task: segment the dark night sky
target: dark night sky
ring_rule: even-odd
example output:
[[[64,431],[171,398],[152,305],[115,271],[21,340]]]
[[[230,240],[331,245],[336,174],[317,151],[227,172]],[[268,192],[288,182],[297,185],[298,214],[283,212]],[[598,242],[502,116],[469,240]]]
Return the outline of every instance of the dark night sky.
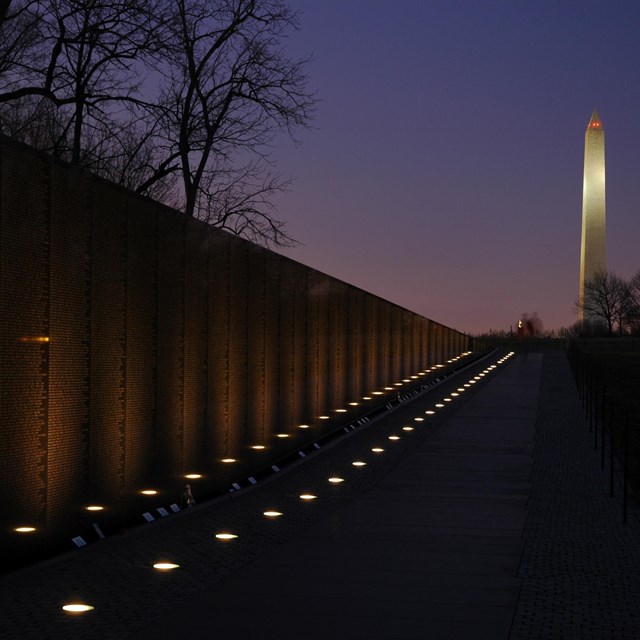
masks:
[[[291,6],[302,11],[301,28],[285,45],[293,56],[314,55],[309,68],[310,86],[320,98],[313,131],[302,132],[300,148],[283,141],[274,148],[279,173],[298,177],[291,191],[278,197],[278,217],[288,221],[288,231],[303,244],[283,254],[454,328],[474,333],[495,329],[509,329],[524,312],[538,312],[548,329],[571,325],[578,318],[572,307],[578,290],[584,133],[593,109],[598,109],[606,132],[608,267],[627,279],[640,268],[640,81],[640,3],[635,1],[435,0],[291,0]]]

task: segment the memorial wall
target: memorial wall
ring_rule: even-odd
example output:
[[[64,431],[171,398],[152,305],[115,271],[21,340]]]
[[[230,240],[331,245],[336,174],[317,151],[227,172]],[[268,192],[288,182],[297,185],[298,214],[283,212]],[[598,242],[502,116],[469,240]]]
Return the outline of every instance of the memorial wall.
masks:
[[[2,137],[0,141],[0,488],[4,553],[27,549],[37,540],[41,549],[57,540],[66,540],[98,520],[107,532],[125,523],[141,521],[141,512],[178,501],[188,473],[202,476],[190,482],[197,496],[226,491],[229,486],[354,419],[369,407],[364,397],[469,347],[469,337],[252,243],[216,229]],[[17,526],[34,526],[30,541],[15,542]],[[101,512],[86,512],[89,505],[103,507]]]

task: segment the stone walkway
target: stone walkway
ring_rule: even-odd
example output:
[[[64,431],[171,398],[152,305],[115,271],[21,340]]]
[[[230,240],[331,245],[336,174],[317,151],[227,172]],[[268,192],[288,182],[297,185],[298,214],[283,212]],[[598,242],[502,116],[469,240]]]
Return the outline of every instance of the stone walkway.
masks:
[[[621,488],[617,482],[613,498],[609,497],[608,449],[606,471],[600,469],[600,452],[593,449],[593,436],[588,432],[569,369],[562,353],[545,353],[536,426],[531,493],[528,506],[528,520],[524,531],[525,547],[518,575],[523,581],[510,638],[514,640],[531,639],[640,639],[640,508],[630,503],[628,524],[623,526]]]
[[[639,513],[633,506],[626,527],[621,524],[620,496],[609,498],[607,482],[587,431],[563,353],[522,354],[500,365],[494,357],[338,442],[334,447],[261,485],[56,559],[0,578],[0,638],[126,639],[227,637],[233,640],[281,638],[365,639],[640,638]],[[96,609],[79,617],[63,613],[60,606],[74,600],[90,603]],[[174,572],[158,573],[151,565],[161,559],[181,564]],[[232,532],[239,537],[225,542],[214,538],[219,532]],[[262,513],[270,508],[284,514],[268,519]],[[316,495],[314,500],[300,500],[302,492]],[[342,477],[344,483],[329,483],[329,477]]]

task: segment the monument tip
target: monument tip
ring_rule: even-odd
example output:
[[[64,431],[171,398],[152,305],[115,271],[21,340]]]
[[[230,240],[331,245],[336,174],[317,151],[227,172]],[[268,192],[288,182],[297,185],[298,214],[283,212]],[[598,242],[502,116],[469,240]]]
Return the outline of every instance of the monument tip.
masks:
[[[602,123],[599,117],[597,110],[594,109],[590,120],[588,125],[588,129],[602,129]]]

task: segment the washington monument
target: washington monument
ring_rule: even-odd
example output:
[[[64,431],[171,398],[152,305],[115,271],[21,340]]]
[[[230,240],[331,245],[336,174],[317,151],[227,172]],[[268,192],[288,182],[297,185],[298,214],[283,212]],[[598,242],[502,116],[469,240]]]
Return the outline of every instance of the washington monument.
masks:
[[[594,110],[586,130],[585,139],[583,190],[582,225],[579,299],[579,324],[585,320],[583,307],[585,282],[591,280],[597,273],[606,271],[606,237],[605,214],[605,147],[604,130],[598,113]]]

